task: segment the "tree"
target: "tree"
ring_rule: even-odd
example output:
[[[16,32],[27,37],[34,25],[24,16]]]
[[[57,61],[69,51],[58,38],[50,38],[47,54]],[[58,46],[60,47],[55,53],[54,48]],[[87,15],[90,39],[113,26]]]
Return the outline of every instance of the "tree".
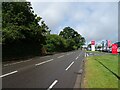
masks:
[[[80,48],[83,44],[84,46],[85,40],[86,39],[79,34],[77,34],[79,33],[70,27],[66,27],[63,29],[64,30],[60,32],[59,36],[60,36],[66,39],[68,43],[68,50],[72,50]]]
[[[66,51],[67,45],[67,43],[65,39],[58,35],[54,34],[51,34],[47,36],[46,46],[45,44],[45,46],[48,52],[55,52]]]
[[[49,31],[47,26],[44,21],[41,21],[42,18],[37,16],[32,9],[31,4],[30,2],[3,2],[2,5],[2,36],[2,40],[4,53],[11,52],[12,54],[11,50],[15,50],[15,53],[21,55],[25,52],[29,54],[30,54],[30,51],[32,54],[36,52],[36,51],[40,53],[42,51],[40,51],[43,46],[46,42],[46,33]],[[41,22],[41,25],[38,24],[38,22]],[[29,50],[29,53],[28,52]]]

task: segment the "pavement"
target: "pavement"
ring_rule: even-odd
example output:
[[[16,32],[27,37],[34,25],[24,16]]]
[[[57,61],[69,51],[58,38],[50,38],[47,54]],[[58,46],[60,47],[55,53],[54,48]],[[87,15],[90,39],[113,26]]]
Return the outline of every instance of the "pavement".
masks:
[[[76,50],[76,51],[61,53],[53,55],[50,55],[42,57],[37,57],[22,61],[5,64],[3,64],[2,69],[2,74],[0,77],[1,79],[2,77],[2,88],[45,88],[48,90],[49,90],[53,88],[75,88],[76,86],[78,87],[80,86],[77,79],[79,73],[80,74],[82,71],[83,61],[85,57],[85,52],[80,50]],[[76,81],[77,83],[79,85],[76,85]]]
[[[85,56],[89,57],[87,56],[100,56],[110,54],[112,53],[104,52],[87,52],[86,51]]]

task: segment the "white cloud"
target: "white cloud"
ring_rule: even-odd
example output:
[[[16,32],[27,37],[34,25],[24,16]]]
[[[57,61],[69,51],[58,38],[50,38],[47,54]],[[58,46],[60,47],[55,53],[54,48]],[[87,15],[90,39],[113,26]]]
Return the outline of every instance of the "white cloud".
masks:
[[[35,2],[119,2],[119,0],[28,0],[26,1]]]
[[[65,26],[69,26],[75,29],[76,30],[85,37],[87,41],[90,41],[94,39],[94,40],[99,41],[105,39],[109,39],[113,41],[113,42],[117,41],[118,33],[118,8],[117,3],[105,3],[83,2],[71,2],[73,3],[65,2],[33,2],[32,5],[34,9],[35,13],[36,13],[43,18],[44,22],[45,21],[52,31],[52,33],[54,33],[58,34]]]

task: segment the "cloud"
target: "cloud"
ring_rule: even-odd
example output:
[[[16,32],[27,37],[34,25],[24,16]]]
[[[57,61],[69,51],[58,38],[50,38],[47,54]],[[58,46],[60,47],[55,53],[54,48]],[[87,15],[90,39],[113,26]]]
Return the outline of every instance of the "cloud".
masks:
[[[81,35],[85,37],[87,41],[88,42],[94,39],[94,40],[99,41],[105,39],[105,40],[108,39],[112,40],[112,42],[113,42],[117,41],[118,37],[118,7],[116,2],[101,2],[97,3],[93,2],[32,2],[32,5],[35,12],[38,16],[41,16],[46,23],[50,28],[52,32],[58,34],[64,27],[69,26],[73,28],[78,31]]]
[[[26,1],[35,2],[119,2],[119,0],[28,0]]]

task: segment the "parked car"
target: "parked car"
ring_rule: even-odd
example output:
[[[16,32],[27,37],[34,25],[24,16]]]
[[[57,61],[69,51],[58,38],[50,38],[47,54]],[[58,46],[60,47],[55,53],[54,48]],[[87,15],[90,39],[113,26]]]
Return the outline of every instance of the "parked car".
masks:
[[[111,53],[112,52],[112,48],[109,48],[108,52]]]
[[[118,47],[117,52],[120,53],[120,47]]]

